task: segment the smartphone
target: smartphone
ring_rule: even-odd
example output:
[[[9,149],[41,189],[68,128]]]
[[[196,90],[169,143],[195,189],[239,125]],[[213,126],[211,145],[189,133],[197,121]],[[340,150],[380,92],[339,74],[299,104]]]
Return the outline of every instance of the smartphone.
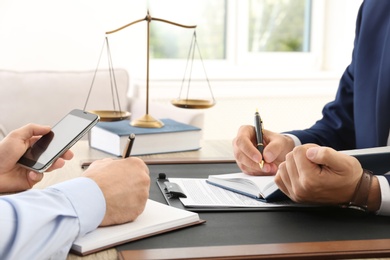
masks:
[[[79,109],[74,109],[61,119],[58,123],[54,125],[49,133],[43,136],[28,149],[25,153],[18,161],[19,164],[31,170],[42,173],[48,169],[54,161],[70,148],[88,132],[99,120],[99,116]]]

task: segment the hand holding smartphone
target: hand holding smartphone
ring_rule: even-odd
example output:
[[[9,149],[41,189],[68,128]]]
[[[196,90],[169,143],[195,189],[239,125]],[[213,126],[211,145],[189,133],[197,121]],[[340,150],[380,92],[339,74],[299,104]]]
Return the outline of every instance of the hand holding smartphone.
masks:
[[[25,154],[19,159],[18,163],[23,166],[33,171],[39,172],[41,173],[48,169],[54,161],[62,155],[65,151],[69,149],[89,131],[99,120],[99,116],[79,109],[74,109],[53,126],[52,130],[47,134],[43,136],[27,150]]]

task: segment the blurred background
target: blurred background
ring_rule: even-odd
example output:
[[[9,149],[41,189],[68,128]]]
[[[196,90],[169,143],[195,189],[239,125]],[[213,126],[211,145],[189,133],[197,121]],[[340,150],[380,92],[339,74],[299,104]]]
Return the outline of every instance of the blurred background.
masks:
[[[170,105],[170,101],[178,96],[185,80],[190,88],[188,92],[189,98],[196,95],[205,99],[211,99],[209,85],[216,102],[214,107],[204,111],[203,139],[232,139],[241,124],[253,124],[253,115],[256,109],[260,111],[266,128],[277,132],[308,127],[320,118],[323,105],[334,98],[339,79],[351,59],[356,17],[361,1],[351,0],[153,0],[146,1],[132,0],[55,0],[0,0],[0,70],[33,71],[41,70],[52,71],[70,71],[103,69],[108,67],[104,43],[107,35],[113,67],[126,69],[130,76],[129,98],[145,98],[147,35],[147,21],[142,21],[110,35],[105,33],[146,17],[148,10],[152,17],[159,18],[186,25],[197,25],[196,30],[156,21],[150,22],[150,102]],[[192,58],[190,48],[195,33],[198,48]],[[187,64],[192,64],[189,76],[186,72]]]

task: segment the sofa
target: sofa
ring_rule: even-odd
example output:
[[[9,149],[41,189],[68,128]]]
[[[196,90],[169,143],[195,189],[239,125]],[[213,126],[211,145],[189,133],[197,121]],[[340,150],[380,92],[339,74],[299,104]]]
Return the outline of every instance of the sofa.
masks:
[[[8,133],[12,130],[31,122],[40,124],[53,125],[63,117],[66,113],[75,108],[83,109],[86,104],[86,110],[113,110],[112,88],[109,71],[105,70],[91,71],[22,71],[0,70],[0,138]],[[114,77],[119,95],[119,102],[115,102],[116,110],[120,103],[121,110],[126,110],[131,112],[133,118],[137,118],[145,113],[145,100],[134,97],[129,95],[129,90],[130,80],[128,72],[124,69],[115,69]],[[181,122],[191,124],[202,128],[204,117],[202,111],[193,111],[180,109],[170,105],[160,104],[156,104],[149,102],[149,110],[155,118],[164,118],[168,117]],[[89,94],[88,102],[86,102]]]

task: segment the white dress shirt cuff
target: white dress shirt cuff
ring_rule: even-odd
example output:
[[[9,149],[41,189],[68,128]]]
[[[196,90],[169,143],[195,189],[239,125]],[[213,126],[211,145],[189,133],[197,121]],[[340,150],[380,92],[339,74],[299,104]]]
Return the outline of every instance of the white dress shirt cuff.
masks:
[[[83,236],[87,233],[91,231],[96,229],[100,224],[104,217],[106,208],[106,204],[104,196],[102,192],[99,187],[92,179],[84,177],[80,177],[61,183],[51,186],[47,189],[54,189],[59,191],[63,193],[69,200],[73,206],[79,219],[80,229],[79,236]]]
[[[380,215],[385,215],[390,216],[390,188],[389,183],[385,177],[376,175],[378,176],[375,177],[377,177],[379,182],[381,193],[381,203],[379,211],[376,213]]]

